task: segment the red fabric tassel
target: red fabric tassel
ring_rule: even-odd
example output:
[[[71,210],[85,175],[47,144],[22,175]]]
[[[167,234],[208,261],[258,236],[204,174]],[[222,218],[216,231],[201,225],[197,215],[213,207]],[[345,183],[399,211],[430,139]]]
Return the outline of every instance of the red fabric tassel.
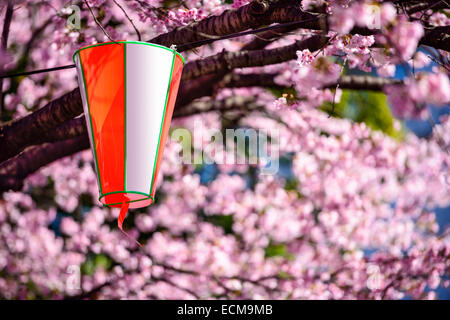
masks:
[[[125,220],[129,206],[129,202],[125,201],[122,204],[120,212],[118,218],[118,226],[121,231],[130,239],[131,239],[141,247],[142,247],[142,244],[141,244],[136,240],[126,233],[123,229],[123,221]]]

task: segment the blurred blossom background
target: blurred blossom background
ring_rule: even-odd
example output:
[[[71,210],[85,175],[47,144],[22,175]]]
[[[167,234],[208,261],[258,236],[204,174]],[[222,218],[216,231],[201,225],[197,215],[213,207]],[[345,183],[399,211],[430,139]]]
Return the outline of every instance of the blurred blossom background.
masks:
[[[421,44],[427,28],[450,26],[449,11],[443,4],[416,11],[402,11],[395,1],[278,1],[311,12],[324,8],[330,24],[329,41],[319,50],[299,49],[294,59],[275,64],[226,70],[240,79],[260,79],[250,85],[224,85],[214,74],[183,81],[178,100],[180,110],[195,110],[187,115],[175,114],[170,131],[181,128],[192,131],[194,141],[208,136],[207,131],[246,128],[278,130],[279,170],[275,175],[261,175],[261,168],[271,164],[229,164],[183,163],[180,159],[181,143],[168,138],[158,182],[155,205],[129,212],[123,228],[144,246],[140,248],[117,229],[118,209],[103,208],[97,200],[99,193],[91,150],[87,149],[48,163],[23,178],[23,185],[13,190],[2,190],[0,197],[0,299],[449,299],[450,211],[450,111],[449,52]],[[0,73],[39,69],[71,64],[74,51],[85,45],[108,40],[83,1],[0,1],[0,31],[13,4],[7,45],[0,48]],[[251,1],[88,0],[96,17],[111,38],[136,40],[135,25],[144,40],[228,11],[243,10]],[[74,69],[2,80],[1,125],[30,115],[78,86]],[[258,38],[252,35],[217,42],[182,53],[188,63],[225,51],[234,52],[248,49]],[[281,48],[321,32],[308,29],[294,29],[260,45],[259,50]],[[377,35],[360,35],[351,30],[372,25],[371,5],[378,7],[380,25]],[[379,79],[381,88],[345,85],[343,79]],[[202,86],[209,82],[210,92],[189,100],[183,88]],[[0,179],[5,179],[8,168],[4,163],[0,164]],[[225,106],[204,110],[212,102]],[[194,127],[194,122],[201,122],[204,132]],[[79,6],[79,13],[69,5]]]

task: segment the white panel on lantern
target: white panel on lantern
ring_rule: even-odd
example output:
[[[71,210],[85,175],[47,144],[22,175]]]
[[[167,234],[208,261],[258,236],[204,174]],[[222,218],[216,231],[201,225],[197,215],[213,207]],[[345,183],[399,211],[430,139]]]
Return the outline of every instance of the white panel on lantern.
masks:
[[[168,50],[158,47],[147,45],[127,43],[126,48],[126,162],[126,184],[125,189],[149,194],[158,143],[170,79],[174,53]]]

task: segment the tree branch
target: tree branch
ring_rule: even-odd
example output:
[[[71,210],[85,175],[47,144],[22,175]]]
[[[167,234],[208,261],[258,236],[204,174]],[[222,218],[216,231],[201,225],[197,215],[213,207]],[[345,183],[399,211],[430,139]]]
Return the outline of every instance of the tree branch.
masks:
[[[182,45],[187,43],[210,39],[214,37],[226,35],[259,27],[263,25],[269,25],[275,23],[285,23],[299,21],[305,21],[302,27],[307,28],[314,26],[321,25],[324,30],[326,26],[326,20],[323,16],[319,18],[315,15],[302,11],[298,1],[292,0],[259,0],[250,2],[248,5],[243,6],[236,10],[227,10],[218,16],[212,16],[186,26],[176,28],[169,32],[158,36],[150,40],[149,42],[161,44],[166,46],[177,45]],[[189,46],[184,46],[182,51],[192,49],[201,44],[194,44]]]
[[[434,48],[439,49],[446,51],[450,51],[450,25],[448,26],[439,26],[425,29],[425,36],[420,40],[419,44],[430,46]]]
[[[259,86],[260,87],[266,87],[282,89],[287,87],[279,85],[275,81],[275,77],[279,75],[275,73],[264,73],[244,74],[234,73],[226,76],[220,84],[224,87],[232,88],[251,87]]]
[[[13,12],[13,5],[12,3],[8,3],[6,10],[3,27],[2,32],[0,47],[0,52],[2,51],[6,51],[7,47],[9,33],[10,25],[12,20]],[[2,111],[4,106],[3,91],[3,79],[0,79],[0,122],[1,124],[1,119]],[[0,71],[3,72],[3,67],[4,66],[0,67]]]
[[[20,190],[23,185],[23,179],[40,168],[58,159],[88,148],[89,146],[89,141],[87,135],[85,135],[75,138],[61,141],[51,144],[45,144],[29,148],[19,155],[0,164],[0,190],[6,190],[10,189],[15,190]]]
[[[17,120],[9,122],[0,127],[0,150],[3,150],[0,154],[0,162],[1,162],[20,152],[26,146],[31,144],[39,139],[44,133],[53,129],[65,122],[81,114],[83,110],[82,108],[80,92],[78,87],[70,92],[50,102],[45,106],[29,115]]]
[[[275,64],[291,60],[296,58],[296,51],[308,48],[312,52],[316,51],[326,45],[328,37],[317,35],[302,41],[297,41],[291,45],[268,50],[243,51],[235,52],[223,52],[204,59],[192,61],[186,65],[183,71],[182,80],[186,81],[190,79],[199,77],[203,75],[228,71],[237,68],[261,66]]]
[[[247,51],[263,49],[264,48],[271,43],[279,39],[286,34],[294,30],[298,29],[298,26],[288,26],[279,29],[275,31],[276,30],[270,30],[265,32],[258,35],[255,34],[255,38],[250,42],[243,46],[241,50]]]
[[[13,5],[12,3],[8,3],[6,10],[3,27],[2,31],[1,44],[1,48],[6,50],[9,33],[10,25],[12,20],[13,12]]]
[[[183,117],[190,116],[195,114],[215,111],[219,111],[224,112],[238,109],[242,110],[251,111],[263,108],[261,104],[255,101],[254,97],[234,96],[221,100],[216,100],[212,99],[207,101],[198,101],[180,110],[173,115],[179,117]]]
[[[437,10],[442,9],[449,9],[448,4],[446,4],[446,1],[439,0],[437,1],[424,1],[416,3],[411,4],[407,6],[406,6],[405,10],[408,15],[412,15],[413,14],[421,11],[425,11],[429,9]]]
[[[376,77],[372,76],[358,75],[349,75],[347,76],[342,76],[338,82],[327,86],[326,88],[335,88],[337,84],[342,89],[361,90],[382,91],[386,85],[390,85],[403,84],[403,80]],[[224,78],[222,83],[223,87],[239,88],[240,87],[267,87],[281,89],[287,89],[287,87],[279,85],[275,82],[275,78],[279,74],[266,74],[262,73],[250,74],[236,74],[236,73]]]

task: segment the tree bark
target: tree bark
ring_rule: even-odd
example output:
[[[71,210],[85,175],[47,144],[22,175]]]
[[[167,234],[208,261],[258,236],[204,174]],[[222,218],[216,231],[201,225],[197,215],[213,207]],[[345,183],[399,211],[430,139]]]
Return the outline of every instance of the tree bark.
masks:
[[[237,68],[261,66],[275,64],[291,60],[297,58],[296,51],[301,50],[308,49],[312,52],[319,50],[327,44],[328,37],[317,35],[302,41],[297,41],[291,45],[268,50],[243,51],[235,52],[223,52],[207,58],[191,62],[186,65],[183,71],[182,80],[186,81],[195,78],[208,74],[225,72]]]
[[[16,161],[20,163],[30,155],[41,151],[47,154],[47,159],[59,159],[48,154],[52,152],[63,156],[76,152],[87,140],[84,117],[75,118],[83,113],[79,89],[77,88],[52,101],[37,111],[21,119],[10,122],[0,127],[0,168],[4,171],[5,183],[12,185],[11,179],[6,177],[13,168],[22,168],[20,164],[13,166]],[[238,52],[223,52],[203,59],[190,62],[185,66],[174,116],[184,116],[200,110],[187,106],[194,99],[204,96],[214,95],[215,91],[222,86],[232,87],[247,86],[269,86],[276,85],[272,75],[235,75],[230,73],[233,69],[274,64],[284,62],[296,58],[296,51],[308,48],[311,52],[318,50],[327,44],[328,38],[322,35],[317,35],[291,45],[269,50],[262,50],[271,39],[269,32],[261,35],[266,40],[255,40],[244,46],[245,50]],[[204,40],[270,24],[303,21],[297,28],[327,31],[328,27],[324,13],[313,14],[302,11],[297,0],[257,0],[236,10],[228,10],[218,16],[214,16],[156,37],[149,41],[169,46],[173,44],[180,45],[190,42]],[[426,28],[425,35],[419,43],[443,50],[450,48],[450,26]],[[380,90],[387,84],[396,82],[384,79],[361,78],[351,78],[343,77],[339,82],[340,88],[368,90]],[[354,28],[351,32],[367,35],[379,32],[365,28]],[[21,152],[28,146],[52,142],[28,149],[14,158],[5,161]],[[194,44],[190,47],[184,46],[183,51],[202,44]],[[73,144],[78,140],[78,145]]]
[[[191,24],[187,26],[179,27],[169,32],[153,38],[149,42],[161,44],[166,46],[177,45],[183,45],[192,42],[210,39],[216,37],[226,35],[276,23],[285,23],[299,21],[305,21],[301,28],[317,28],[318,25],[325,29],[326,27],[326,19],[303,11],[300,9],[299,1],[291,0],[260,0],[251,2],[247,5],[243,6],[236,10],[226,10],[221,15],[208,17],[200,21]],[[197,45],[183,46],[183,50],[188,50],[196,47]]]
[[[89,146],[89,140],[86,134],[75,138],[61,141],[51,144],[46,144],[31,147],[19,155],[0,164],[0,190],[20,190],[23,185],[23,179],[43,166],[48,164],[56,160],[88,148]]]
[[[3,150],[0,154],[0,162],[1,162],[20,152],[26,146],[32,144],[39,139],[41,135],[55,128],[65,122],[81,114],[83,110],[82,108],[80,92],[78,87],[70,92],[52,101],[42,108],[29,115],[17,120],[8,122],[0,127],[0,150]]]
[[[12,3],[8,3],[6,10],[3,27],[0,46],[0,51],[6,51],[7,47],[10,25],[12,20],[13,12],[13,5]],[[0,79],[0,123],[1,123],[3,107],[4,107],[3,84],[3,79]],[[4,73],[3,67],[4,66],[0,67],[0,72]]]

